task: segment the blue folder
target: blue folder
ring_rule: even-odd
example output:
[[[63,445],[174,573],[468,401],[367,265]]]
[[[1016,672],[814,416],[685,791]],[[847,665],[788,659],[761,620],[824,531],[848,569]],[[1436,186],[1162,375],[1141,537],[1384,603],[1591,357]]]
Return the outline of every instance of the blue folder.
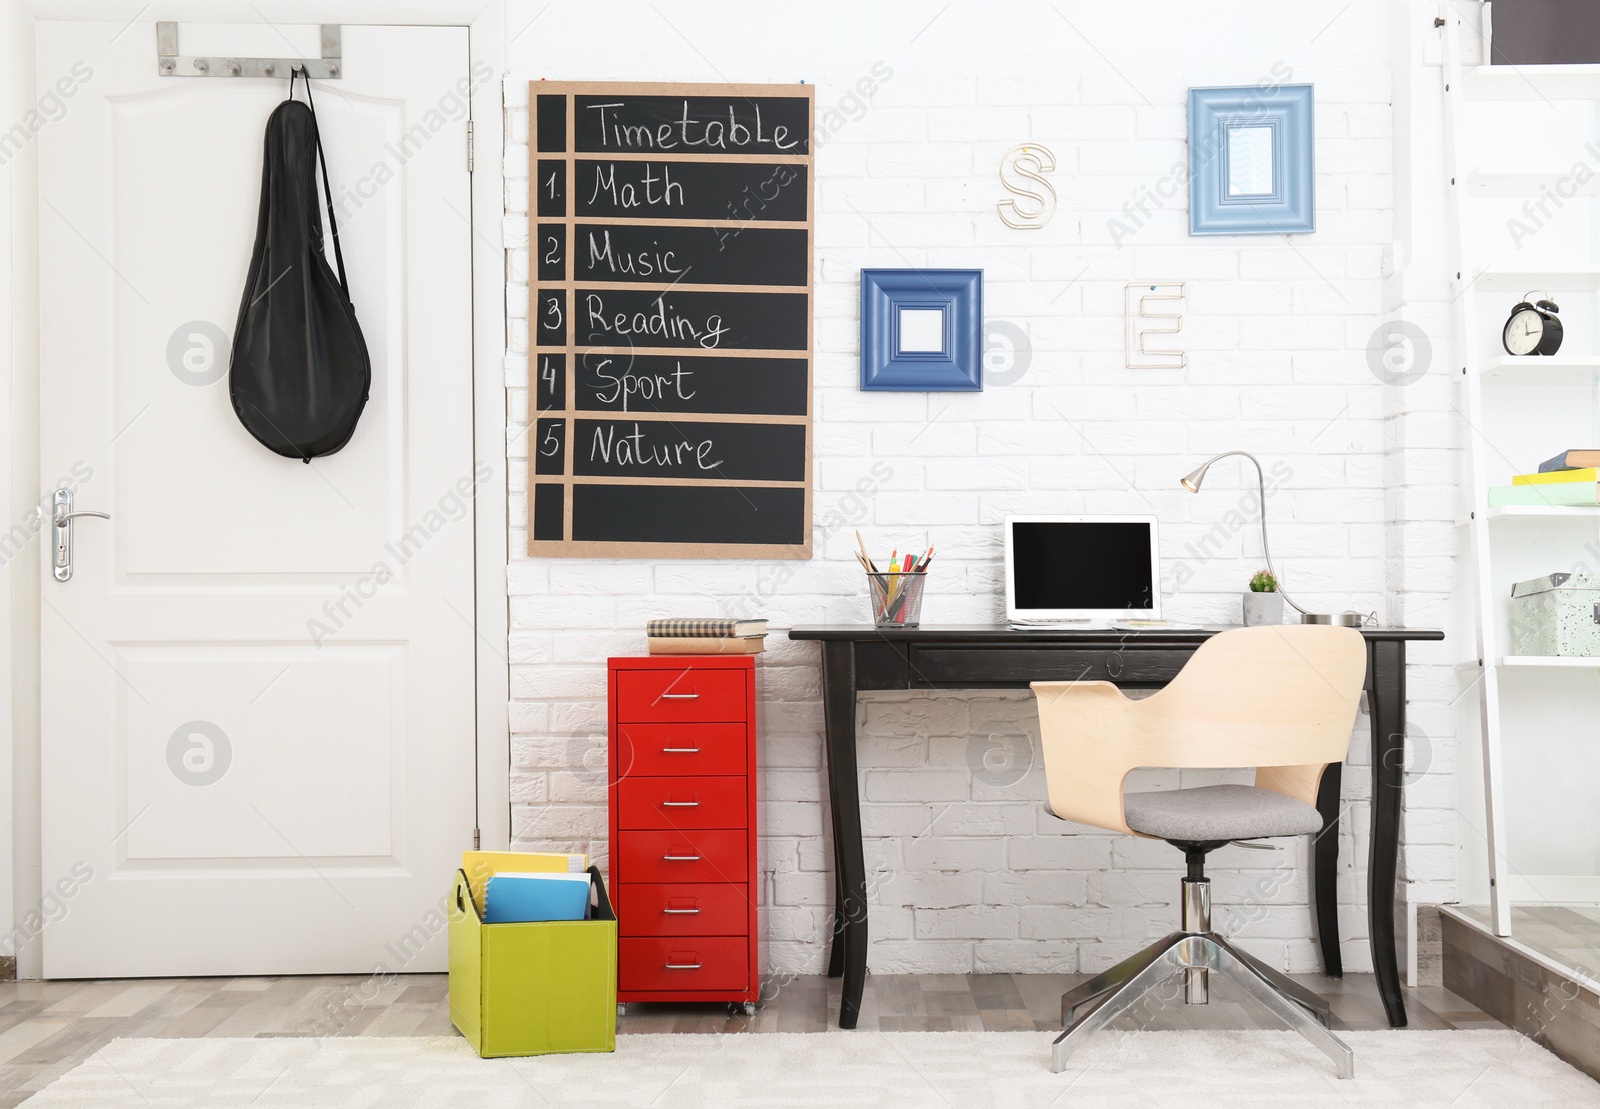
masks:
[[[589,903],[590,885],[589,874],[543,873],[502,873],[489,876],[485,893],[484,922],[488,924],[522,922],[577,921],[585,919]]]

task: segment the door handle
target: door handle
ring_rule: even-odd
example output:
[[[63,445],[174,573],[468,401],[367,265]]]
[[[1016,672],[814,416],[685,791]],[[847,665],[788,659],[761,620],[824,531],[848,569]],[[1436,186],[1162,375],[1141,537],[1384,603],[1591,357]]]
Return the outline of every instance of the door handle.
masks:
[[[54,546],[53,563],[53,577],[62,583],[71,579],[73,572],[72,549],[73,520],[80,517],[94,517],[110,520],[110,515],[105,512],[86,510],[73,511],[73,491],[68,488],[58,488],[52,496],[52,525]]]

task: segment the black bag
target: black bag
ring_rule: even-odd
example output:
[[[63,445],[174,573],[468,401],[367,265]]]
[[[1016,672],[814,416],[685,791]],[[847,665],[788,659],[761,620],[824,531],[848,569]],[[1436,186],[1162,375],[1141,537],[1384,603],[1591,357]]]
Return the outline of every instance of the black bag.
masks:
[[[275,109],[267,122],[258,230],[233,340],[229,384],[233,409],[248,432],[274,453],[306,461],[339,451],[350,440],[368,397],[371,379],[370,357],[350,300],[322,148],[307,79],[307,104],[293,99],[294,79],[291,75],[289,98]],[[320,161],[338,270],[337,280],[326,261],[316,188],[317,165]]]

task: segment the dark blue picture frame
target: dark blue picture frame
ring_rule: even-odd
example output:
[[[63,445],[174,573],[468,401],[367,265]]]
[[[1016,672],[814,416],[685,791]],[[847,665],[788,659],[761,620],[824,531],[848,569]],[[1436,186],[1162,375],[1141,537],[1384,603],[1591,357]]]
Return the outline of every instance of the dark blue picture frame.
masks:
[[[1194,235],[1307,233],[1315,231],[1314,112],[1313,84],[1193,88],[1189,89],[1190,234]],[[1271,130],[1271,185],[1268,192],[1230,195],[1230,130],[1243,127]]]
[[[861,270],[861,389],[868,391],[981,391],[983,342],[982,269],[901,270],[865,269]],[[942,313],[942,338],[939,350],[903,349],[900,314],[905,310],[936,310]]]

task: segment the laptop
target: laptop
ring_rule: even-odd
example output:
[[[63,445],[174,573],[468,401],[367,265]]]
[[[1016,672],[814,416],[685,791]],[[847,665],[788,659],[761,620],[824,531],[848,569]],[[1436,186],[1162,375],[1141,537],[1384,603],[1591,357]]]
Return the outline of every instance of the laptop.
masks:
[[[1004,522],[1006,620],[1012,627],[1108,627],[1115,621],[1160,620],[1159,564],[1157,524],[1155,516],[1008,516]]]

